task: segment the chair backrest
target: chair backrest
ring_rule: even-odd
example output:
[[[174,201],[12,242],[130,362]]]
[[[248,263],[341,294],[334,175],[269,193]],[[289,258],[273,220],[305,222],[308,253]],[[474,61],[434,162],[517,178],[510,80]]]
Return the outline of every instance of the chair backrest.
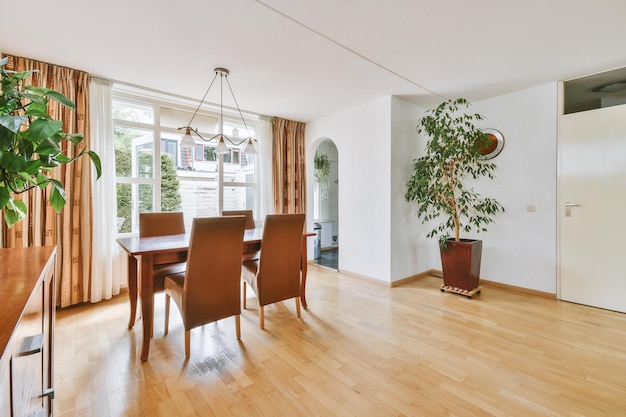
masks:
[[[229,216],[242,215],[246,216],[246,229],[253,229],[256,227],[255,222],[253,216],[253,211],[251,210],[223,210],[222,213],[223,216]]]
[[[193,222],[187,261],[187,266],[184,284],[184,293],[181,311],[186,317],[186,327],[191,328],[241,313],[240,281],[241,277],[241,259],[243,248],[244,229],[246,220],[244,216],[225,217],[195,218]]]
[[[300,296],[301,251],[305,218],[305,214],[276,214],[267,216],[265,220],[261,246],[261,255],[259,261],[259,268],[257,272],[257,294],[260,306],[295,297]]]
[[[139,233],[140,237],[146,237],[163,236],[181,234],[185,233],[184,217],[182,212],[159,212],[149,213],[139,213]]]

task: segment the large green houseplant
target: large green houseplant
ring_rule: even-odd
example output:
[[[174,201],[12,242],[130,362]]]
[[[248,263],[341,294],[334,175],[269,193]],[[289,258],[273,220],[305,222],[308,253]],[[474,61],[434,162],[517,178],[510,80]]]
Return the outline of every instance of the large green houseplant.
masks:
[[[476,122],[484,118],[479,114],[471,114],[467,112],[470,105],[466,99],[446,100],[436,108],[427,111],[417,124],[418,133],[425,133],[428,138],[424,154],[413,162],[413,174],[407,184],[406,199],[418,204],[417,214],[423,223],[440,220],[426,235],[430,238],[438,238],[442,253],[443,278],[446,285],[446,268],[444,257],[464,243],[474,242],[470,239],[461,239],[461,232],[484,232],[489,224],[493,223],[496,215],[504,211],[502,205],[492,198],[484,198],[465,182],[469,179],[474,180],[484,177],[492,179],[496,165],[485,160],[481,151],[489,144],[489,138],[476,126]],[[466,283],[454,282],[451,286],[471,290],[477,286],[478,274],[474,266],[474,276],[468,279],[472,282]],[[480,253],[473,263],[478,262],[478,272],[480,267]],[[477,241],[479,253],[483,242]]]
[[[53,90],[25,84],[27,79],[34,71],[15,72],[3,69],[8,59],[0,59],[0,210],[4,210],[4,219],[9,228],[27,215],[27,207],[24,202],[13,197],[36,187],[43,189],[51,185],[50,205],[58,212],[66,205],[66,196],[63,184],[59,180],[49,177],[51,170],[60,165],[70,163],[84,155],[88,155],[94,164],[98,179],[101,174],[101,161],[95,152],[84,149],[70,158],[63,153],[62,149],[65,144],[76,147],[83,141],[83,134],[65,134],[61,121],[54,120],[47,112],[50,100],[54,100],[73,110],[76,106],[65,96]]]

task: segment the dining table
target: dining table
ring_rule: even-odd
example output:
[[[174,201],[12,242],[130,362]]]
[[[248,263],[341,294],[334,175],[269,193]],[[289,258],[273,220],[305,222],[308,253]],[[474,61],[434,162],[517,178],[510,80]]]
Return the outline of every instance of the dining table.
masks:
[[[150,343],[153,332],[154,316],[153,277],[154,266],[164,264],[186,261],[190,238],[190,233],[174,235],[150,237],[129,236],[116,238],[117,242],[128,255],[128,290],[130,302],[130,316],[128,328],[132,329],[135,323],[138,298],[141,302],[142,336],[141,361],[147,361],[149,354]],[[315,236],[315,233],[304,231],[302,240],[301,271],[301,292],[300,297],[303,308],[308,308],[306,300],[307,252],[307,237]],[[263,232],[263,228],[245,229],[243,241],[243,253],[257,252],[261,247]]]

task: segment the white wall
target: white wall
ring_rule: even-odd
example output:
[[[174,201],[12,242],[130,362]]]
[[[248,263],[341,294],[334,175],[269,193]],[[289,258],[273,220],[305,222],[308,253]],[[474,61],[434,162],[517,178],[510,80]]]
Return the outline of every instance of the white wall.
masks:
[[[426,139],[418,137],[416,128],[418,120],[423,116],[425,110],[394,96],[392,102],[391,125],[392,129],[391,154],[391,231],[391,281],[399,280],[429,269],[441,269],[434,266],[439,258],[438,252],[432,249],[433,241],[425,238],[426,230],[416,215],[417,206],[405,200],[406,184],[412,174],[412,161],[422,154]]]
[[[505,213],[500,215],[486,233],[464,236],[483,240],[481,277],[488,280],[556,294],[557,260],[557,141],[558,103],[557,82],[533,88],[473,103],[471,110],[485,116],[479,127],[499,129],[505,137],[505,145],[501,154],[491,161],[497,164],[495,181],[483,180],[474,185],[476,190],[484,196],[496,198],[505,208]],[[426,137],[418,137],[416,144],[393,141],[392,181],[399,189],[392,188],[392,214],[392,281],[431,269],[442,270],[437,243],[433,240],[426,240],[424,236],[430,228],[415,221],[416,206],[401,202],[400,196],[410,172],[402,164],[402,153],[414,152],[414,158],[422,155]],[[419,119],[421,109],[399,101],[394,101],[392,120],[397,132],[394,136],[413,140],[410,131],[416,124],[413,110]],[[412,258],[402,255],[403,247],[412,254]],[[528,206],[534,206],[535,212],[528,211]]]
[[[558,86],[556,82],[474,103],[475,111],[485,116],[482,127],[499,129],[505,137],[505,145],[502,153],[493,160],[497,165],[496,180],[481,185],[479,191],[486,196],[496,198],[505,208],[506,212],[498,217],[487,233],[478,235],[483,241],[483,258],[480,277],[489,280],[556,294],[557,260],[557,137],[558,115]],[[528,206],[535,206],[535,212],[528,211]]]
[[[326,138],[332,139],[338,149],[339,193],[338,202],[339,220],[341,227],[339,269],[383,281],[390,281],[390,175],[390,125],[391,97],[387,97],[308,123],[306,128],[307,180],[307,213],[312,213],[307,219],[307,230],[313,230],[312,208],[313,182],[313,158],[316,147]]]
[[[405,185],[411,173],[411,161],[422,154],[426,138],[417,136],[415,132],[417,121],[423,114],[423,109],[395,97],[388,97],[307,124],[307,176],[312,179],[312,157],[317,146],[324,138],[331,138],[339,149],[339,219],[342,227],[340,269],[388,282],[394,281],[432,269],[441,269],[437,241],[425,239],[428,227],[420,223],[415,213],[417,207],[404,201]],[[506,212],[498,217],[487,233],[464,237],[483,239],[482,278],[511,285],[552,293],[556,293],[557,241],[556,231],[557,189],[557,138],[558,104],[557,82],[473,103],[472,110],[486,117],[480,127],[500,129],[506,140],[501,154],[493,160],[497,165],[496,180],[477,183],[475,188],[485,196],[495,198],[504,205]],[[535,206],[535,212],[528,212],[528,206]],[[313,190],[309,181],[309,196]]]

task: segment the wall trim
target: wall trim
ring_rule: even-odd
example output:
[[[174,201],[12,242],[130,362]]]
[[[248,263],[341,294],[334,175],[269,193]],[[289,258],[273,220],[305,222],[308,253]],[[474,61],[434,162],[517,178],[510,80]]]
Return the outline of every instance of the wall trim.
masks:
[[[556,294],[522,287],[512,285],[488,280],[480,278],[480,283],[485,286],[490,287],[498,288],[514,292],[550,299],[557,299]],[[439,278],[443,278],[443,271],[432,269],[391,283],[391,287],[395,287],[427,276],[431,276]]]
[[[431,275],[435,276],[436,271],[434,270],[428,270],[405,278],[404,278],[391,282],[389,286],[393,288],[393,287],[397,287],[409,282],[423,278],[427,276],[431,276]]]
[[[367,276],[352,272],[344,270],[337,270],[340,274],[366,281],[372,283],[379,284],[377,285],[389,286],[390,283],[386,281],[382,281],[382,280]]]

